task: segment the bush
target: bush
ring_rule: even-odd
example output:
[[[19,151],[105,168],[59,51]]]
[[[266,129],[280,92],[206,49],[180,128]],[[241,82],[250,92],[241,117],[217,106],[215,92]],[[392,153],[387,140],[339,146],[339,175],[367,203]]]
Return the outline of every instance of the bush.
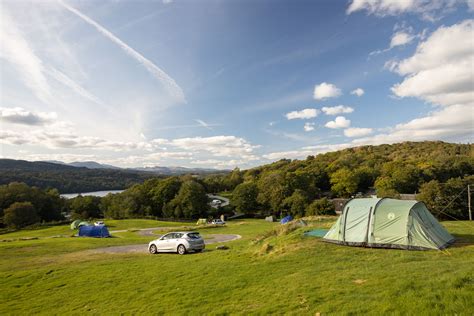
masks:
[[[6,225],[13,228],[19,228],[27,226],[34,223],[38,222],[40,219],[35,208],[31,202],[15,202],[6,209],[4,211],[4,218],[3,220]]]
[[[323,199],[316,200],[311,203],[306,209],[306,216],[319,215],[334,215],[335,213],[335,208],[332,202],[325,198],[321,198]]]

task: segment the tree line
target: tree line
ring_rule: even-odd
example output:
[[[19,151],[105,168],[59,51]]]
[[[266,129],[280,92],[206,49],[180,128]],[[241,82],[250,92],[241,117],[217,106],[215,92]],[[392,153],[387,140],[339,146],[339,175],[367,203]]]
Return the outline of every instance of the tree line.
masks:
[[[283,159],[274,163],[242,171],[236,169],[226,176],[209,176],[203,179],[204,185],[207,189],[214,192],[225,191],[233,191],[233,203],[238,210],[243,212],[251,210],[276,214],[290,214],[296,216],[331,213],[331,209],[327,199],[376,195],[380,197],[400,198],[401,194],[414,194],[418,200],[424,201],[438,218],[449,219],[467,219],[467,184],[474,184],[474,146],[470,144],[453,144],[441,142],[406,142],[392,145],[363,146],[308,157],[304,160],[295,160]]]
[[[398,198],[402,194],[416,194],[417,199],[422,200],[439,219],[467,219],[467,184],[474,184],[474,169],[473,146],[469,144],[452,144],[441,142],[407,142],[393,145],[365,146],[308,157],[304,160],[293,160],[285,159],[266,165],[242,171],[237,168],[226,174],[199,176],[190,175],[148,179],[118,194],[111,194],[103,198],[83,196],[68,200],[61,199],[55,189],[43,190],[23,184],[16,183],[0,186],[0,214],[5,226],[12,222],[12,213],[30,219],[19,224],[24,226],[26,222],[59,220],[62,212],[71,214],[73,218],[129,218],[146,217],[187,219],[237,213],[283,216],[289,214],[295,216],[331,214],[335,211],[330,199],[343,197],[347,198],[358,195],[373,195]],[[206,193],[226,192],[232,196],[230,206],[217,210],[209,207]],[[28,217],[27,213],[37,214]],[[18,205],[13,203],[31,203]]]
[[[76,167],[46,162],[32,162],[19,160],[5,159],[0,159],[0,185],[15,182],[21,182],[44,189],[55,188],[61,193],[90,192],[94,191],[123,189],[157,176],[151,173],[127,170],[113,169],[90,169],[83,167]]]

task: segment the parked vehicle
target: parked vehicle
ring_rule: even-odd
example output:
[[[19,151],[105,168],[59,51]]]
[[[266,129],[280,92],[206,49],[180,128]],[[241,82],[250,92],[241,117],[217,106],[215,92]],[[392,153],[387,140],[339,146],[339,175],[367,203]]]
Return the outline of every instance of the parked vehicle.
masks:
[[[171,232],[157,239],[150,242],[148,247],[150,254],[155,254],[159,252],[176,252],[182,255],[190,251],[197,252],[201,252],[205,247],[204,241],[198,232]]]
[[[225,225],[225,222],[220,219],[215,219],[211,221],[211,224],[216,225]]]
[[[211,206],[215,207],[219,207],[222,203],[222,201],[217,199],[215,199],[211,201],[210,204]]]

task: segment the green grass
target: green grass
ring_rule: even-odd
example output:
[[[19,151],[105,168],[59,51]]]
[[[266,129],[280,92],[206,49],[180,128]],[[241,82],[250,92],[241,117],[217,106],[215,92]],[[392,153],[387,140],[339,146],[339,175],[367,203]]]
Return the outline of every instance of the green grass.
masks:
[[[0,240],[23,238],[42,238],[61,235],[70,236],[78,232],[74,230],[71,230],[69,225],[58,225],[50,226],[46,225],[38,228],[24,229],[13,232],[0,234]],[[110,231],[121,230],[132,230],[142,228],[167,227],[173,227],[187,225],[192,225],[193,223],[170,222],[145,219],[109,220],[104,220],[104,221]]]
[[[222,192],[218,192],[216,195],[224,197],[229,199],[232,200],[232,193],[233,195],[232,191],[221,191]]]
[[[227,227],[200,230],[202,234],[223,233],[241,234],[243,238],[226,244],[231,249],[219,251],[212,244],[205,253],[182,256],[171,254],[150,255],[146,254],[94,254],[86,250],[106,246],[149,242],[150,238],[131,231],[116,234],[116,238],[100,239],[74,238],[50,238],[0,243],[0,276],[2,283],[0,314],[77,314],[85,312],[100,314],[258,314],[278,313],[313,315],[318,312],[322,314],[469,315],[474,314],[474,235],[474,224],[466,222],[443,222],[449,231],[461,238],[462,243],[445,251],[412,251],[345,247],[322,242],[317,238],[301,236],[305,228],[272,230],[277,224],[256,219],[229,223]],[[334,219],[310,222],[313,227],[329,227]],[[114,223],[119,227],[142,228],[125,221]]]

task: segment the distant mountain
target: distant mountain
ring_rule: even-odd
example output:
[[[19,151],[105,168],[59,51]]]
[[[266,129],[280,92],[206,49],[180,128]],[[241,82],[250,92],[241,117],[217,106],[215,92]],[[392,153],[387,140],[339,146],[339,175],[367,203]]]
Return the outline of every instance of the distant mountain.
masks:
[[[41,162],[45,162],[64,165],[76,167],[84,167],[90,169],[121,169],[120,167],[112,166],[114,165],[102,164],[98,163],[94,161],[79,161],[68,163],[56,160],[48,160],[44,161],[39,161]]]
[[[102,164],[94,161],[80,161],[68,163],[63,162],[55,160],[47,161],[46,162],[76,167],[84,167],[90,169],[116,169],[134,171],[146,172],[161,175],[171,175],[194,174],[224,173],[229,172],[229,170],[220,170],[208,168],[189,168],[176,166],[176,167],[157,166],[151,167],[126,168],[122,168],[111,165],[106,164]]]
[[[81,161],[75,162],[67,163],[67,165],[68,165],[76,167],[84,167],[90,169],[122,169],[120,168],[112,165],[106,164],[101,164],[94,161],[85,161],[81,162],[79,162]]]

